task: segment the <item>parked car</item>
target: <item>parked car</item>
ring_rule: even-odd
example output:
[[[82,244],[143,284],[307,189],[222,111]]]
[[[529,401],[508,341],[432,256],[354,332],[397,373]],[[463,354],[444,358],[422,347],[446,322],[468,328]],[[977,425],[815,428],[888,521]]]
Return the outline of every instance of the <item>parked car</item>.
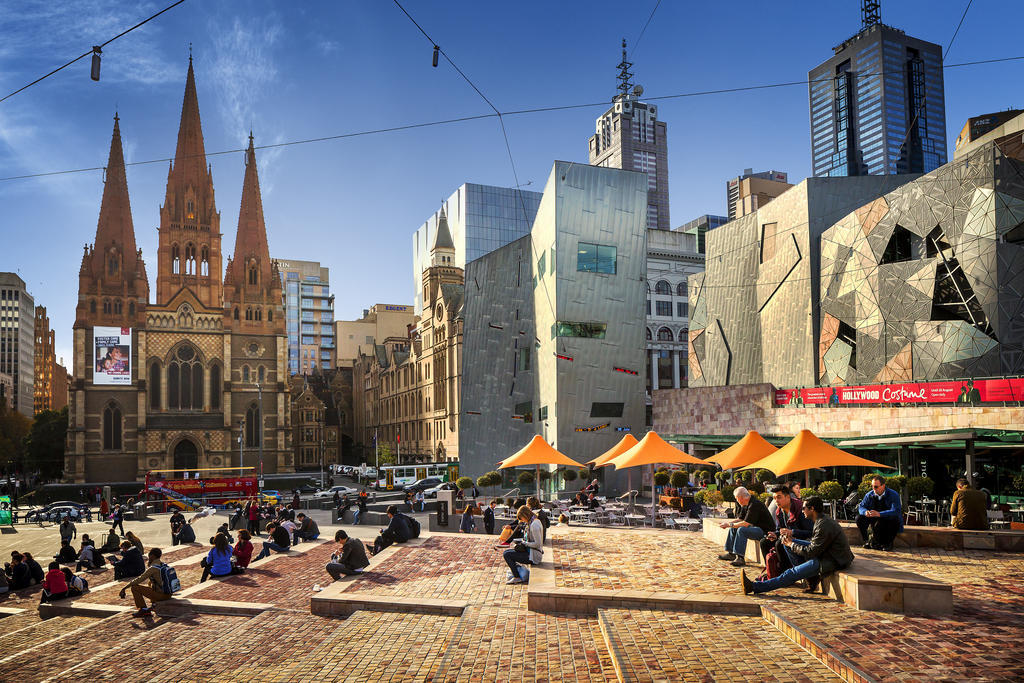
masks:
[[[444,483],[425,490],[424,493],[424,497],[428,499],[432,499],[437,497],[439,491],[444,490],[456,490],[457,488],[455,484],[451,482],[444,482]]]
[[[336,492],[339,496],[350,495],[355,495],[359,493],[359,489],[352,487],[342,485],[338,485],[324,490],[319,491],[314,494],[314,498],[332,498]]]
[[[279,490],[263,489],[262,492],[262,502],[274,505],[278,505],[281,501]]]
[[[36,508],[24,515],[24,522],[36,522],[45,521],[58,522],[65,516],[71,517],[72,521],[77,521],[85,518],[86,512],[86,507],[81,504],[69,501],[59,501],[42,507]]]
[[[304,483],[297,487],[300,494],[309,494],[314,493],[320,490],[320,488],[317,481],[311,480],[308,482]]]
[[[403,491],[408,492],[415,492],[432,488],[441,484],[442,480],[437,477],[427,477],[416,481],[403,487]]]

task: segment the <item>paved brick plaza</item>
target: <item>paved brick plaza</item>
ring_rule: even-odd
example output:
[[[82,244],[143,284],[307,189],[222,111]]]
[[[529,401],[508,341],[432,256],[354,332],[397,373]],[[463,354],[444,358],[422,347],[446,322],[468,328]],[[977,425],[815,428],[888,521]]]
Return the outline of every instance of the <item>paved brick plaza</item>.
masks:
[[[526,586],[505,586],[505,567],[492,537],[434,534],[376,561],[372,571],[346,584],[344,593],[401,601],[427,598],[465,601],[461,616],[359,610],[345,619],[310,614],[311,586],[330,582],[322,567],[335,544],[303,544],[298,552],[274,556],[243,575],[198,585],[197,547],[175,550],[172,556],[189,600],[271,604],[274,608],[254,615],[193,613],[139,620],[124,612],[110,617],[60,616],[42,622],[34,608],[39,594],[31,589],[0,601],[0,607],[27,610],[0,620],[0,680],[240,680],[527,681],[840,680],[836,668],[850,681],[857,671],[877,680],[1018,680],[1024,667],[1024,555],[975,551],[864,552],[895,567],[911,570],[953,584],[955,613],[945,619],[858,611],[818,595],[808,596],[795,589],[756,599],[769,618],[774,614],[795,625],[850,669],[827,665],[763,617],[647,609],[597,609],[591,614],[549,614],[528,611]],[[551,532],[555,585],[564,589],[655,590],[689,594],[738,593],[738,571],[714,558],[719,549],[692,532],[571,528]],[[97,589],[86,597],[85,604],[130,606],[118,598],[108,570],[90,577]]]

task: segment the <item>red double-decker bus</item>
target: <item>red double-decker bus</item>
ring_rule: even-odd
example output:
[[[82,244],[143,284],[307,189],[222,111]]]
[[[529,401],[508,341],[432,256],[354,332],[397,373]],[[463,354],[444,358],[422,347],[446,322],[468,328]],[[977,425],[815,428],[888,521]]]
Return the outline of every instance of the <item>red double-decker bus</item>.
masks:
[[[153,470],[147,472],[144,493],[147,502],[164,503],[165,510],[172,507],[187,511],[195,510],[203,506],[226,507],[243,502],[259,495],[258,481],[254,468],[224,467],[186,470]]]

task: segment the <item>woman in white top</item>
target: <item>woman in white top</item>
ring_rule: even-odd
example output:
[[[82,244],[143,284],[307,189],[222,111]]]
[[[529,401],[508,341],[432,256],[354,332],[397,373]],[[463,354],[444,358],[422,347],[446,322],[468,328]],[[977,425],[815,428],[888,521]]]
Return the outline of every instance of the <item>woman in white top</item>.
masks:
[[[543,525],[530,508],[524,505],[518,509],[517,519],[526,525],[525,540],[516,543],[514,548],[504,551],[503,556],[512,573],[512,578],[507,581],[508,584],[524,583],[519,576],[518,565],[523,564],[537,565],[542,561],[543,553],[544,531]]]

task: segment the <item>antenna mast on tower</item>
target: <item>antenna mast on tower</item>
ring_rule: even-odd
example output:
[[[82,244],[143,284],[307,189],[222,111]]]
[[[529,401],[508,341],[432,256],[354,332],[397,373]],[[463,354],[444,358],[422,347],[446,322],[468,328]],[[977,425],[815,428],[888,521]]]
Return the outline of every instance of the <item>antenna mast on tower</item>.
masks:
[[[616,89],[621,92],[620,96],[623,97],[629,95],[630,90],[633,86],[631,81],[633,74],[629,70],[634,64],[627,60],[626,41],[623,37],[622,44],[622,60],[618,66],[619,72],[618,78],[619,84]]]
[[[881,23],[880,12],[880,0],[862,0],[861,4],[862,26],[862,31],[868,29],[876,24]]]

